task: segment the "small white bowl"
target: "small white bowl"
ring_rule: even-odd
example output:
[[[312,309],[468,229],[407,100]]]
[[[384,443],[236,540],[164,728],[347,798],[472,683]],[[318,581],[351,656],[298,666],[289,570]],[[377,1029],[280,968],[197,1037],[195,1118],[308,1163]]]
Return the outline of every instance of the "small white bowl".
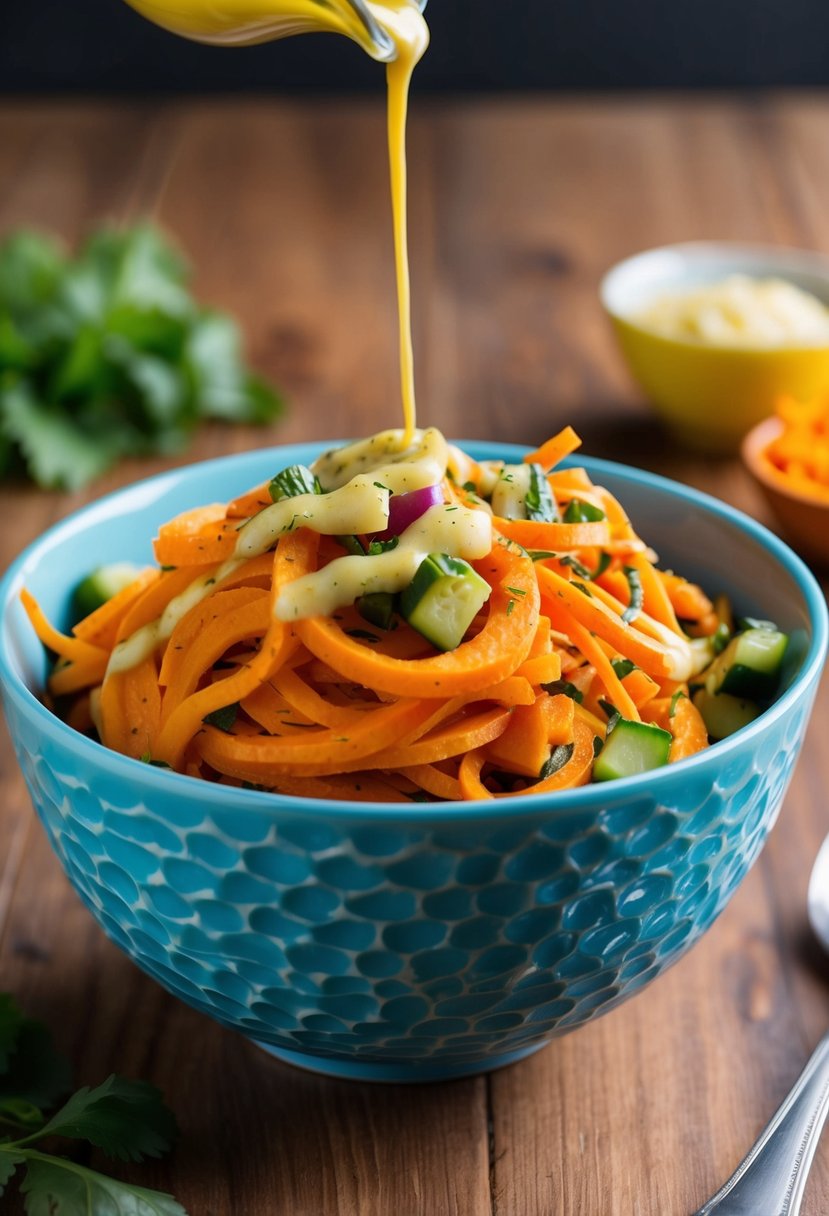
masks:
[[[693,242],[654,249],[629,258],[612,268],[600,285],[600,299],[610,318],[631,371],[667,425],[686,443],[709,450],[732,451],[751,427],[773,412],[779,395],[786,393],[805,401],[829,392],[829,344],[762,347],[717,344],[691,339],[676,339],[663,336],[636,319],[649,304],[664,293],[716,283],[736,274],[756,278],[780,278],[809,293],[829,307],[829,257],[818,253],[781,247],[721,242]]]

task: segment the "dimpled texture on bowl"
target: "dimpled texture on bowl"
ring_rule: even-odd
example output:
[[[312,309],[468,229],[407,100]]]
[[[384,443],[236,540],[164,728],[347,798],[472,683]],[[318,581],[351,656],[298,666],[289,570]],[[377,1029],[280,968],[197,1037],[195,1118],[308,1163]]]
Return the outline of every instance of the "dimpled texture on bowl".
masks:
[[[147,972],[189,1004],[284,1056],[339,1075],[393,1079],[448,1077],[493,1068],[608,1010],[640,990],[688,949],[720,913],[758,853],[779,809],[803,737],[825,647],[825,614],[802,566],[789,556],[766,600],[767,612],[803,638],[800,673],[782,702],[739,736],[676,769],[551,797],[469,806],[362,806],[281,798],[195,782],[126,760],[82,739],[45,712],[14,675],[14,666],[31,676],[38,660],[21,627],[6,624],[2,670],[6,708],[15,750],[38,813],[74,887],[110,937]],[[747,598],[764,562],[778,562],[784,547],[755,528],[750,537],[727,515],[709,518],[708,529],[720,539],[718,584]],[[676,522],[688,513],[688,491],[654,488],[597,465],[595,471],[633,507],[634,523],[644,507]],[[219,496],[243,488],[285,464],[308,457],[307,449],[288,449],[246,466]],[[746,585],[722,549],[730,534],[741,536]],[[191,502],[206,497],[197,469],[182,474]],[[30,556],[26,582],[37,583],[38,562]],[[154,523],[173,513],[164,494],[160,513]]]

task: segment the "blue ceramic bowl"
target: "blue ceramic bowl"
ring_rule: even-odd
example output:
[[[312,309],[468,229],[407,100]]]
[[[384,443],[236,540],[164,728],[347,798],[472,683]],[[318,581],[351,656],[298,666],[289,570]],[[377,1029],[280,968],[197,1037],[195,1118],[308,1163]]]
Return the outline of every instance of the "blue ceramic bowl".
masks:
[[[803,564],[774,536],[720,503],[657,477],[599,461],[585,461],[592,474],[619,495],[642,532],[667,561],[714,591],[727,591],[740,610],[773,618],[794,637],[786,691],[755,723],[697,757],[639,777],[531,799],[511,798],[484,805],[366,804],[296,799],[202,783],[124,758],[80,736],[48,712],[36,699],[45,677],[44,655],[17,602],[20,587],[27,584],[53,619],[64,619],[71,587],[90,566],[122,559],[149,560],[156,525],[191,505],[230,497],[290,463],[311,461],[318,447],[298,446],[222,459],[153,478],[86,508],[49,531],[16,561],[0,587],[0,679],[14,746],[37,811],[71,882],[107,934],[147,972],[194,1007],[249,1036],[281,1058],[332,1074],[365,1079],[410,1080],[467,1076],[519,1058],[639,992],[692,945],[722,910],[760,851],[779,809],[803,738],[826,649],[827,613],[820,590]],[[478,458],[518,454],[519,450],[469,444]]]

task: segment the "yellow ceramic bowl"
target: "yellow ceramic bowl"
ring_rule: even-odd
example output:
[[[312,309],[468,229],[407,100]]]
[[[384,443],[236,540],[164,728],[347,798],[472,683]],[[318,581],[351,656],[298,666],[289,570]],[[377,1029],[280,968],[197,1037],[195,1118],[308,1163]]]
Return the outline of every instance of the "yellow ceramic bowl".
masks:
[[[805,401],[829,392],[829,346],[788,346],[771,348],[715,345],[701,341],[670,339],[634,320],[655,298],[667,292],[719,282],[731,275],[785,279],[829,305],[829,259],[823,255],[784,248],[701,242],[664,247],[634,256],[612,268],[601,284],[601,297],[631,371],[659,415],[681,442],[699,449],[723,452],[735,451],[747,430],[774,411],[777,398],[785,392]]]
[[[792,487],[785,475],[772,463],[767,454],[768,448],[781,434],[784,425],[777,417],[770,417],[757,425],[745,436],[741,447],[744,463],[758,485],[779,522],[786,537],[804,558],[816,565],[829,568],[829,496],[816,490],[814,494],[803,493]]]

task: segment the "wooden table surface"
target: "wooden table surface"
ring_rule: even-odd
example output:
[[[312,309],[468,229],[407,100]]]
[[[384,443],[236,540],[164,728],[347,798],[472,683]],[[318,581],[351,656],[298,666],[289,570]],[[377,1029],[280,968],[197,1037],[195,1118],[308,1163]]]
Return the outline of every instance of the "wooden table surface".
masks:
[[[270,1061],[257,1049],[172,999],[108,942],[68,885],[37,824],[6,738],[0,756],[0,986],[53,1027],[81,1082],[95,1083],[112,1071],[149,1079],[164,1089],[181,1120],[182,1138],[172,1157],[135,1173],[147,1184],[172,1190],[196,1216],[686,1216],[724,1181],[788,1089],[829,1020],[829,967],[809,938],[804,906],[810,863],[827,828],[829,686],[824,683],[807,743],[778,825],[760,861],[709,935],[667,975],[622,1008],[521,1063],[485,1078],[407,1089],[325,1081]],[[758,99],[511,100],[416,104],[410,132],[413,279],[421,418],[455,435],[533,443],[569,421],[583,433],[587,452],[640,463],[716,493],[764,520],[763,505],[736,463],[703,461],[676,451],[654,426],[622,369],[597,302],[596,285],[607,266],[634,250],[676,240],[718,237],[829,249],[829,98],[793,96]],[[252,360],[284,387],[293,405],[285,421],[269,432],[205,431],[189,455],[203,457],[264,443],[363,433],[396,418],[397,376],[382,108],[372,101],[14,104],[0,106],[0,233],[22,223],[56,229],[72,240],[95,221],[153,215],[178,237],[195,264],[200,295],[237,313],[247,330]],[[15,490],[0,494],[3,566],[16,548],[88,497]],[[829,1211],[829,1142],[819,1150],[803,1211],[809,1216]],[[106,479],[95,494],[156,469],[134,462]]]

